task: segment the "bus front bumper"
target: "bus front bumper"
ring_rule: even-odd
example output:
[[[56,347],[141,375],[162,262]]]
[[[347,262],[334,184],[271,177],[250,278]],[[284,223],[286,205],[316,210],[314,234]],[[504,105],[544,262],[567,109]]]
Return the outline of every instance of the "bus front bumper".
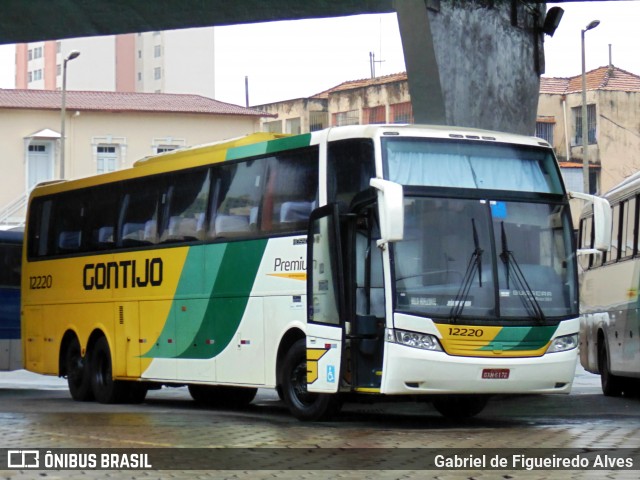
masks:
[[[566,394],[570,392],[576,369],[577,359],[577,349],[562,352],[548,353],[540,357],[506,358],[493,358],[452,356],[442,352],[428,351],[393,343],[385,343],[385,364],[382,377],[381,394],[523,394],[527,393],[536,394],[549,393]]]

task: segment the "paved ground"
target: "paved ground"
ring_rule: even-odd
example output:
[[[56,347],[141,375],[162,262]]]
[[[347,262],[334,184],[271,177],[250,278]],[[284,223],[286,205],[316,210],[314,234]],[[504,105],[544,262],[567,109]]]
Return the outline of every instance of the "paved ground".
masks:
[[[292,418],[272,391],[262,389],[252,405],[245,410],[212,410],[195,405],[184,388],[152,391],[144,405],[106,405],[72,402],[62,380],[20,372],[0,373],[0,434],[4,448],[69,448],[72,453],[84,448],[126,448],[133,452],[144,452],[146,448],[189,448],[197,462],[232,465],[234,470],[219,471],[207,465],[208,470],[74,470],[56,471],[10,470],[0,471],[0,479],[63,478],[77,479],[112,478],[135,479],[164,478],[265,479],[305,479],[353,478],[368,479],[432,478],[443,479],[546,479],[593,478],[640,479],[640,464],[634,471],[558,470],[537,470],[533,471],[472,469],[468,470],[418,470],[419,456],[437,449],[459,449],[460,457],[478,452],[496,452],[503,456],[521,452],[527,456],[533,448],[548,447],[547,456],[567,451],[561,449],[610,449],[629,448],[640,449],[640,398],[608,398],[601,395],[598,377],[578,369],[573,392],[570,396],[502,397],[494,399],[480,416],[464,423],[445,420],[428,405],[419,403],[347,405],[339,417],[328,423],[302,423]],[[265,452],[294,470],[254,470],[264,464]],[[394,469],[354,470],[365,465],[390,465]],[[171,456],[175,450],[156,450]],[[318,459],[318,451],[330,456]],[[308,453],[293,448],[310,449]]]

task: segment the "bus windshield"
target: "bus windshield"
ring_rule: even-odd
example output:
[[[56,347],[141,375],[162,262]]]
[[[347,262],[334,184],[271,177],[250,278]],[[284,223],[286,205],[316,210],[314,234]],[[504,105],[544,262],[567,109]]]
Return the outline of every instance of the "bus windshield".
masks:
[[[533,320],[543,323],[550,319],[558,320],[577,315],[576,283],[573,266],[574,258],[571,254],[571,232],[568,208],[563,205],[509,201],[416,197],[405,197],[405,231],[403,240],[394,244],[396,310],[455,321],[459,318],[474,319],[520,319]]]
[[[484,142],[428,139],[400,138],[383,138],[383,156],[385,163],[385,177],[389,180],[405,185],[518,191],[523,192],[548,193],[563,194],[563,189],[556,163],[550,149],[530,147],[510,144],[499,144]]]

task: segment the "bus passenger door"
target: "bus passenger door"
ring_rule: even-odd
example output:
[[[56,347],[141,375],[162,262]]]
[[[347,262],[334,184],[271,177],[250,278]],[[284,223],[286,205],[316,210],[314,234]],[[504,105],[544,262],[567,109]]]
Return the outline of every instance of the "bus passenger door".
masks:
[[[338,391],[341,376],[341,372],[344,331],[344,299],[343,276],[340,241],[338,205],[331,204],[314,211],[311,216],[308,236],[307,277],[307,335],[306,339],[307,353],[307,388],[309,392],[334,393]]]

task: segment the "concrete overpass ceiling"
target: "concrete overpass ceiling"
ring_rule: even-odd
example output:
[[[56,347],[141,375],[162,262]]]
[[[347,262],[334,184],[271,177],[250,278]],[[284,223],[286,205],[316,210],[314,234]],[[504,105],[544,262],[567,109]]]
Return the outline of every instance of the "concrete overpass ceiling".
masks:
[[[387,13],[394,11],[393,0],[316,0],[312,1],[282,0],[127,0],[2,0],[0,20],[0,44],[23,43],[46,40],[186,28],[300,19],[344,16],[360,14]]]

